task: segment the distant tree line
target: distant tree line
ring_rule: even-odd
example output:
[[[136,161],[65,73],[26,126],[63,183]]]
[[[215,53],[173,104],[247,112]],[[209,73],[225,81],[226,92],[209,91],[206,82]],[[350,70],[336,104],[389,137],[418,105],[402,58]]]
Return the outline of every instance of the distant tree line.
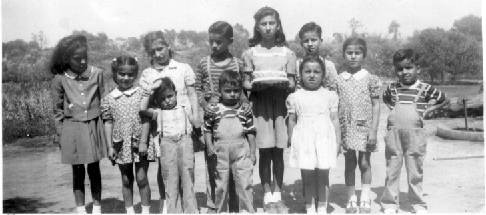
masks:
[[[451,29],[429,28],[417,31],[410,38],[401,38],[400,29],[400,24],[394,20],[390,22],[388,35],[367,34],[359,31],[364,25],[353,17],[348,23],[352,35],[347,35],[343,33],[334,33],[332,41],[325,41],[321,50],[322,54],[335,62],[339,70],[343,62],[341,47],[344,40],[350,36],[361,36],[365,38],[368,44],[369,53],[366,59],[366,67],[375,74],[384,77],[394,77],[391,57],[398,48],[409,47],[415,49],[421,56],[420,62],[423,78],[436,83],[454,82],[459,79],[482,77],[482,48],[481,17],[469,15],[455,21]],[[52,47],[46,47],[47,39],[42,31],[32,35],[32,40],[28,42],[20,39],[2,43],[2,78],[3,82],[16,82],[47,81],[52,77],[47,68]],[[105,68],[109,68],[109,60],[124,53],[135,56],[140,60],[141,68],[148,67],[148,60],[142,46],[144,36],[123,38],[110,38],[104,33],[95,34],[84,31],[74,31],[73,34],[82,34],[87,37],[89,44],[89,60],[91,64]],[[164,30],[165,35],[176,53],[175,58],[188,63],[195,68],[200,59],[209,53],[208,36],[207,32]],[[239,57],[244,50],[248,48],[247,42],[250,35],[249,31],[240,24],[234,24],[234,42],[231,48],[232,53]],[[298,36],[288,42],[289,46],[299,56],[303,56],[303,51],[300,46]]]

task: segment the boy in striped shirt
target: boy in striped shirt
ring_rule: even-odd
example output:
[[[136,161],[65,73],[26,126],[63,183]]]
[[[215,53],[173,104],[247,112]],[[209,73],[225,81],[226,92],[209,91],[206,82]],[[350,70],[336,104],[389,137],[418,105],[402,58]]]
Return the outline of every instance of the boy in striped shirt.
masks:
[[[385,188],[381,198],[381,205],[385,213],[396,213],[399,207],[399,187],[400,173],[404,159],[406,164],[407,178],[409,188],[408,197],[414,212],[426,212],[427,206],[423,197],[422,185],[423,179],[423,163],[426,152],[426,137],[423,127],[423,116],[432,111],[446,104],[445,94],[440,91],[429,84],[420,81],[416,78],[421,69],[417,66],[418,55],[411,49],[400,49],[393,56],[393,63],[398,77],[398,81],[390,84],[384,92],[383,97],[384,102],[391,110],[388,118],[387,127],[388,131],[385,137],[385,142],[386,146],[385,153],[387,164]]]

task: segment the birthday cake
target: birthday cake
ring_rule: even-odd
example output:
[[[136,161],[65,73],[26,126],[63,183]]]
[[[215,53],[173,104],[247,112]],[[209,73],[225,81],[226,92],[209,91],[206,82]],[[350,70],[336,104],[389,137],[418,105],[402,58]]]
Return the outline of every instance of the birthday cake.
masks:
[[[253,74],[253,78],[252,85],[258,84],[265,85],[284,84],[288,84],[287,72],[283,71],[277,71],[265,70],[261,70],[259,71],[254,71]]]

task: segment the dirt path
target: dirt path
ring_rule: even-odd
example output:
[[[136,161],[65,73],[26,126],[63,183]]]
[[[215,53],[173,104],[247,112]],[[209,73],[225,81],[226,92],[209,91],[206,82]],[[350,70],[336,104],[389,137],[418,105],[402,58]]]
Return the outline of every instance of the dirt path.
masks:
[[[45,213],[68,213],[74,210],[74,199],[72,193],[72,179],[70,166],[60,164],[60,153],[58,149],[48,144],[49,139],[45,138],[26,139],[22,144],[5,145],[3,149],[3,196],[4,212]],[[484,179],[484,158],[479,158],[455,160],[434,160],[434,158],[470,155],[483,155],[484,149],[484,143],[444,140],[432,135],[428,140],[427,156],[425,162],[425,175],[424,188],[430,212],[439,213],[485,212],[484,207],[485,198]],[[101,164],[103,187],[102,212],[107,213],[124,213],[124,208],[121,191],[121,182],[118,168],[112,166],[108,160],[103,160]],[[300,179],[300,172],[296,169],[286,168],[284,178],[283,198],[291,213],[305,212],[302,196],[302,185]],[[384,128],[380,128],[379,137],[379,152],[373,154],[371,159],[373,170],[372,197],[374,201],[372,207],[374,213],[379,212],[378,199],[382,192],[385,179],[385,169],[384,146],[383,140]],[[331,171],[331,195],[329,212],[338,213],[344,213],[344,205],[346,200],[344,194],[344,159],[340,155],[337,168]],[[196,155],[196,191],[199,197],[203,197],[205,188],[204,175],[203,155],[199,151]],[[157,212],[159,195],[156,180],[156,163],[150,165],[149,180],[152,192],[152,212]],[[261,209],[262,195],[257,165],[254,170],[254,177],[255,206]],[[400,200],[402,204],[401,211],[407,213],[410,209],[406,197],[407,186],[405,172],[401,177],[401,187]],[[87,203],[91,202],[89,191],[89,180],[86,179]],[[138,189],[134,188],[134,202],[139,203]],[[435,120],[426,122],[431,125],[445,121]],[[285,161],[289,152],[285,151]],[[357,182],[359,182],[359,172],[357,172]],[[135,210],[140,210],[138,203]],[[92,206],[88,204],[88,212]],[[201,203],[203,198],[198,198]]]

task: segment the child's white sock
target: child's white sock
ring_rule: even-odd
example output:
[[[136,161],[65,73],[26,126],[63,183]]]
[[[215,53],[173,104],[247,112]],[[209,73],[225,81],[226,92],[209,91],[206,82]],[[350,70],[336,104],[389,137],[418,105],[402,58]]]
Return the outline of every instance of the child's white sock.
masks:
[[[141,206],[142,210],[141,213],[144,214],[149,214],[150,212],[149,213],[150,205],[145,206],[143,205]]]
[[[355,186],[346,186],[347,190],[347,192],[349,200],[357,201],[357,199],[355,191]]]
[[[315,206],[312,202],[312,204],[305,204],[306,208],[306,213],[309,214],[315,214],[316,212]]]
[[[101,205],[93,205],[92,212],[92,214],[101,214]]]
[[[167,204],[166,199],[161,199],[162,208],[161,213],[163,214],[167,214]]]
[[[76,209],[77,213],[80,214],[86,214],[87,213],[84,205],[82,206],[77,206]]]
[[[271,202],[276,202],[281,201],[281,192],[274,192],[272,195],[272,199],[273,201]]]
[[[135,212],[133,206],[129,206],[131,207],[126,207],[126,213],[129,214],[135,214]]]
[[[328,213],[327,212],[327,202],[319,202],[317,208],[317,213],[322,214]]]
[[[370,194],[370,189],[371,185],[369,184],[362,184],[361,194],[360,197],[360,201],[367,201],[370,199],[369,192]]]

